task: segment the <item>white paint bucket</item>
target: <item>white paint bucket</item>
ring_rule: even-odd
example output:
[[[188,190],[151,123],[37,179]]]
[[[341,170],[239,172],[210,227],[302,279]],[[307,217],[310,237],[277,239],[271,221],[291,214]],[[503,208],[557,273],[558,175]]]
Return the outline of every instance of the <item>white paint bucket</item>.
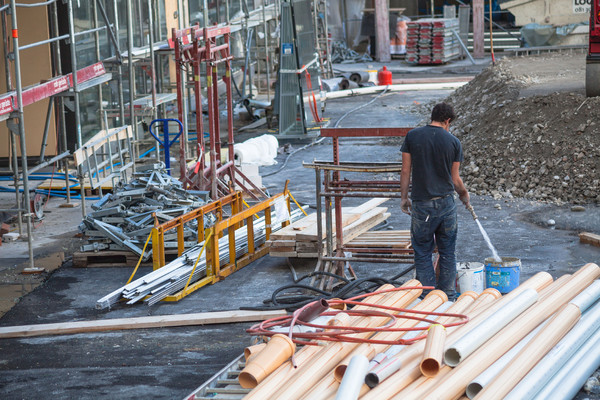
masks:
[[[456,289],[457,293],[463,293],[467,291],[473,291],[477,293],[483,292],[484,288],[485,279],[484,264],[477,262],[457,262]]]

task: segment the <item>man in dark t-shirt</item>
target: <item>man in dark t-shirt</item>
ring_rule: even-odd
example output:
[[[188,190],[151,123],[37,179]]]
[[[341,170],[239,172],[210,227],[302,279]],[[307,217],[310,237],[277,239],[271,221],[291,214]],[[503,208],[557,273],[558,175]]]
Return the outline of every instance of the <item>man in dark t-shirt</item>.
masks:
[[[402,146],[401,197],[401,210],[411,216],[411,240],[415,255],[416,278],[425,286],[432,286],[445,292],[450,300],[455,300],[456,263],[455,250],[457,231],[457,218],[454,191],[458,193],[460,201],[469,208],[470,197],[459,174],[460,164],[463,160],[462,147],[460,141],[448,131],[449,125],[456,117],[452,106],[441,102],[432,109],[431,124],[409,131]],[[432,261],[432,254],[436,244],[439,252],[439,276],[437,282]],[[411,199],[407,198],[411,179],[412,170],[412,184]]]

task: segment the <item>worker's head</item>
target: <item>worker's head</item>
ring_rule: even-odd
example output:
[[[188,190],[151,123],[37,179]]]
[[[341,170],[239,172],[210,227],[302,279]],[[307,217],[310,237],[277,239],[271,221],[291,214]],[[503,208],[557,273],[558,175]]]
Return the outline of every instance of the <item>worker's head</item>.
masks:
[[[452,122],[456,117],[456,115],[452,106],[446,103],[441,102],[435,105],[432,111],[431,118],[432,121],[438,122],[443,124]]]

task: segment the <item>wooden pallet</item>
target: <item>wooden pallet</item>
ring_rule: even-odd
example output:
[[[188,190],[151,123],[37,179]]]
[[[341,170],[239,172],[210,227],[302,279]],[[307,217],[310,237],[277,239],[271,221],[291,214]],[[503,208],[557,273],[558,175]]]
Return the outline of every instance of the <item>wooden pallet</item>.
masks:
[[[137,264],[140,256],[130,251],[116,250],[103,250],[96,252],[84,252],[78,251],[73,254],[73,266],[78,268],[93,267],[135,267]],[[177,250],[168,250],[165,255],[166,261],[171,261],[177,257]],[[152,266],[152,261],[151,257],[148,261],[142,262],[141,266]]]
[[[42,190],[55,190],[62,191],[66,190],[66,182],[64,179],[56,178],[51,179],[47,179],[38,185],[37,189]],[[99,195],[99,188],[94,189],[92,188],[88,178],[84,178],[84,188],[86,196]],[[70,188],[71,193],[75,195],[79,194],[80,188],[79,184],[75,182],[69,181],[70,185],[75,185]],[[112,192],[113,188],[113,184],[109,181],[102,184],[102,192]]]

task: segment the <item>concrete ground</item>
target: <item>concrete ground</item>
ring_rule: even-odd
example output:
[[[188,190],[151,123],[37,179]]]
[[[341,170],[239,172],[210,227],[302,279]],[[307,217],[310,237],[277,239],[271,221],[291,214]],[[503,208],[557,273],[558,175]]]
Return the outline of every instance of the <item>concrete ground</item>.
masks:
[[[49,396],[55,399],[107,399],[122,398],[171,399],[182,398],[241,353],[252,340],[244,331],[251,323],[139,330],[0,340],[0,398],[17,399]],[[0,321],[0,326],[103,319],[239,309],[239,307],[260,306],[276,288],[293,282],[286,259],[266,256],[214,285],[206,287],[176,303],[161,303],[153,307],[117,305],[113,309],[99,311],[94,308],[96,300],[124,284],[131,273],[131,268],[73,268],[68,256],[81,213],[81,209],[61,210],[52,202],[47,206],[53,219],[44,223],[49,230],[42,239],[41,231],[36,231],[36,240],[49,240],[44,247],[50,252],[64,246],[68,261],[61,267],[41,278],[37,287],[19,301]],[[500,255],[518,257],[522,260],[521,281],[539,271],[549,271],[554,277],[573,272],[585,263],[599,261],[600,249],[579,243],[577,232],[584,230],[600,233],[600,209],[587,205],[584,212],[572,212],[569,205],[559,206],[516,199],[499,201],[489,197],[472,196],[472,204]],[[415,102],[423,104],[445,98],[451,91],[429,91],[425,92],[396,92],[383,95],[367,108],[344,119],[340,127],[373,127],[416,126],[424,117],[413,110]],[[283,170],[262,179],[271,194],[281,191],[286,180],[290,180],[290,190],[299,202],[315,206],[315,171],[302,167],[302,162],[332,159],[332,147],[326,139],[319,144],[293,154]],[[399,161],[400,141],[364,139],[342,140],[340,159],[350,161]],[[466,210],[459,208],[458,261],[481,261],[490,254],[475,224]],[[372,95],[330,101],[325,115],[333,122],[348,111],[370,100]],[[388,264],[355,265],[357,275],[391,277],[406,266]],[[391,213],[388,229],[409,229],[409,217],[401,213],[398,199],[385,203]],[[22,260],[22,250],[12,252],[10,243],[0,247],[1,268],[12,268]],[[288,155],[282,154],[277,157],[278,165],[260,168],[264,175],[279,170]],[[296,265],[298,274],[310,273],[315,264]],[[363,200],[344,200],[344,205],[356,205]],[[548,218],[556,221],[554,228],[547,225]],[[292,150],[303,146],[292,143]]]

